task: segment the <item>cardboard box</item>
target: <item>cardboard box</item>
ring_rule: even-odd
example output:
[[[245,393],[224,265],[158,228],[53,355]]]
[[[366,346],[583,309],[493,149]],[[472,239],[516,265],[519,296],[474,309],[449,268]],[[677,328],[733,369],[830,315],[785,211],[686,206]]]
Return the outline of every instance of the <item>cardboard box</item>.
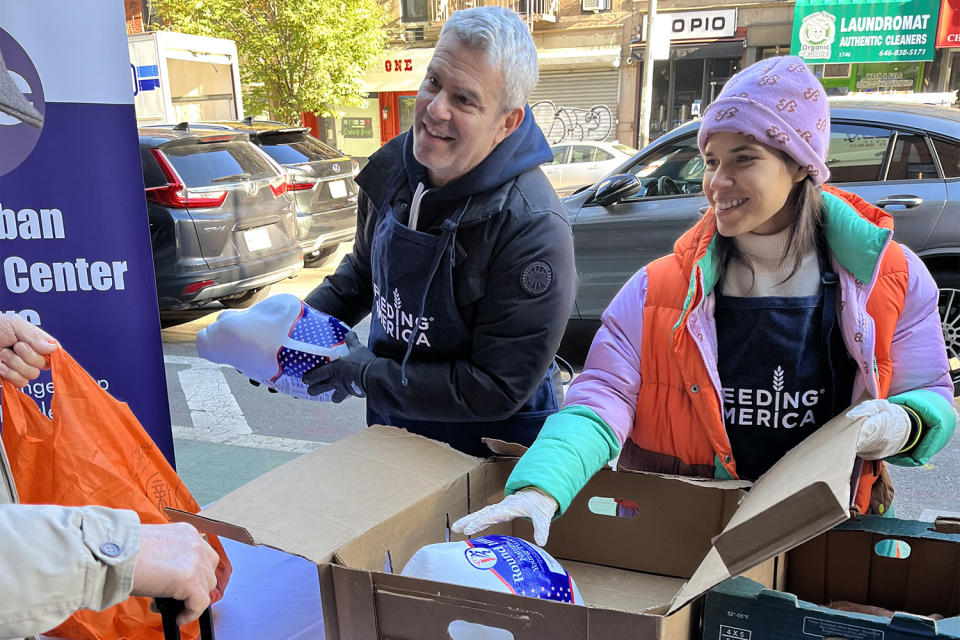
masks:
[[[565,515],[553,524],[547,548],[572,574],[588,606],[583,607],[394,575],[422,545],[444,541],[453,520],[500,499],[513,460],[473,458],[440,443],[390,427],[376,426],[290,462],[258,478],[211,505],[198,516],[179,515],[204,530],[255,545],[269,545],[318,563],[327,638],[346,640],[434,640],[448,637],[448,624],[458,619],[508,630],[516,640],[607,640],[614,638],[685,640],[699,636],[701,594],[730,576],[746,573],[763,584],[774,585],[776,556],[847,519],[858,425],[843,418],[828,423],[786,456],[745,495],[742,483],[602,471],[589,482]],[[587,505],[593,497],[630,499],[642,504],[640,517],[629,519],[593,513]],[[533,539],[529,522],[517,521],[486,531]]]
[[[747,578],[737,578],[725,582],[710,591],[705,598],[703,639],[752,640],[756,638],[776,638],[780,640],[809,640],[822,637],[858,640],[904,640],[910,638],[960,638],[960,529],[956,522],[932,524],[872,516],[841,525],[787,553],[784,591],[771,590]],[[891,618],[837,610],[823,605],[838,601],[870,605],[897,612]],[[901,547],[901,559],[877,554],[877,545],[890,540],[906,542],[910,549]],[[944,620],[932,620],[928,614],[945,616]]]

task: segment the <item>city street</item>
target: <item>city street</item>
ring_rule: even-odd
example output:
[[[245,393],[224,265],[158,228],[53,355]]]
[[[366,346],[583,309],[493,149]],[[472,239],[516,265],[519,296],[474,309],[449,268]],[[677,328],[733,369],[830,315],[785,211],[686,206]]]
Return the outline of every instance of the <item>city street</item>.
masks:
[[[165,316],[165,323],[179,322],[162,330],[166,374],[178,469],[202,505],[210,502],[266,471],[295,457],[365,428],[364,401],[352,397],[341,404],[303,401],[252,386],[245,377],[232,368],[211,363],[198,357],[195,342],[197,332],[214,321],[221,308],[217,304],[208,309]],[[902,518],[930,520],[938,513],[960,513],[960,502],[957,498],[957,484],[960,480],[960,435],[955,435],[950,445],[938,454],[929,465],[919,468],[891,467],[896,486],[896,515]],[[270,293],[288,292],[303,297],[323,280],[336,266],[350,245],[346,244],[322,267],[303,269],[299,276],[274,286]],[[366,338],[370,320],[365,320],[357,329],[362,339]],[[573,363],[577,371],[583,363]]]

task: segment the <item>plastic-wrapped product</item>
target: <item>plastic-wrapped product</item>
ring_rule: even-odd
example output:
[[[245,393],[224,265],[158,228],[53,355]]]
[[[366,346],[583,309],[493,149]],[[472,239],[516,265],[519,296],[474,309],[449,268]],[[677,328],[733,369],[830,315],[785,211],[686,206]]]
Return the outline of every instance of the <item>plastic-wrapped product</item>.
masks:
[[[416,552],[403,569],[402,575],[521,595],[582,605],[583,600],[571,576],[556,559],[541,548],[522,539],[510,536],[491,535],[458,542],[439,543],[425,546]]]
[[[196,344],[200,356],[213,362],[232,366],[251,379],[294,397],[319,401],[331,401],[332,391],[317,396],[309,395],[301,378],[306,371],[347,354],[344,339],[350,328],[335,318],[312,308],[291,294],[279,294],[270,297],[246,310],[228,310],[221,313],[214,323],[198,332]]]

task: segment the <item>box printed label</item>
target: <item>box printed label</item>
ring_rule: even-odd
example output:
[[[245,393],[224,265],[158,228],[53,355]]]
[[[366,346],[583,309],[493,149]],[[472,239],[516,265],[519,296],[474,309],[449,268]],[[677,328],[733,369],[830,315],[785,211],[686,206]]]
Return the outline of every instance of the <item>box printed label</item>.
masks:
[[[726,625],[720,625],[719,640],[750,640],[752,633],[750,630],[738,628]]]
[[[803,625],[803,634],[819,637],[840,637],[852,640],[883,640],[884,632],[879,630],[815,618],[805,617]]]

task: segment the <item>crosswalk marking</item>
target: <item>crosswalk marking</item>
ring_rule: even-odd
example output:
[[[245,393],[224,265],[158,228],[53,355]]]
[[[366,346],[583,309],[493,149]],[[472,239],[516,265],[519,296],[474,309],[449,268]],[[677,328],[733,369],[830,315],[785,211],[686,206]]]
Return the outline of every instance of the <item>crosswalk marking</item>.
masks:
[[[254,434],[233,394],[221,369],[231,367],[210,362],[199,357],[164,355],[165,366],[186,367],[177,371],[177,376],[189,410],[192,426],[173,425],[172,430],[174,439],[178,439],[282,451],[293,453],[305,453],[322,447],[327,443]]]

